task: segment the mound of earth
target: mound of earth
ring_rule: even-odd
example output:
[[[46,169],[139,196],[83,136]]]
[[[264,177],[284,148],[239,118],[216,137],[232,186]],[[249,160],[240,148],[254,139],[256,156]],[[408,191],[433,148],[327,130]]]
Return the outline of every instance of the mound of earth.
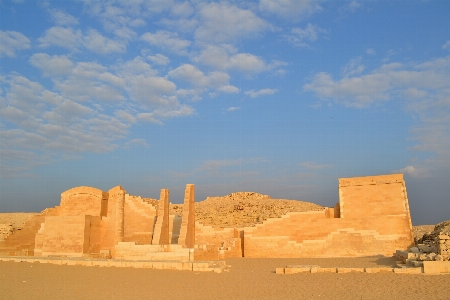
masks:
[[[247,227],[262,223],[269,218],[277,218],[289,212],[299,212],[325,210],[325,208],[317,204],[295,200],[277,199],[272,199],[268,196],[252,192],[239,192],[221,197],[209,197],[203,201],[195,203],[195,219],[203,224],[221,228],[230,227]],[[170,213],[175,214],[182,215],[183,204],[170,204]]]
[[[20,230],[23,226],[26,221],[33,216],[37,214],[35,213],[0,213],[0,241],[4,240],[5,238],[16,230]]]

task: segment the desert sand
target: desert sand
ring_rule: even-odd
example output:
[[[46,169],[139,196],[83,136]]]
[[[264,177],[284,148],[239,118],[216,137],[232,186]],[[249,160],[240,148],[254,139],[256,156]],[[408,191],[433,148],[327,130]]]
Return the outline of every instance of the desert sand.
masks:
[[[227,259],[228,271],[222,273],[162,270],[104,267],[61,266],[36,263],[28,263],[0,262],[0,299],[7,299],[349,299],[450,299],[450,275],[420,275],[385,273],[370,274],[362,273],[332,274],[328,273],[281,275],[274,273],[276,267],[304,264],[326,267],[369,267],[392,266],[395,262],[395,258],[379,257],[359,258],[299,259],[259,259],[241,258]]]

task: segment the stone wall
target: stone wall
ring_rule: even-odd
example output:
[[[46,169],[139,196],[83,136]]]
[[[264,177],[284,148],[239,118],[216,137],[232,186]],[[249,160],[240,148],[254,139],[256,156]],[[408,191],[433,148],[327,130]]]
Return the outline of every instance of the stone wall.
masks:
[[[255,226],[237,228],[209,226],[195,220],[194,185],[189,183],[186,187],[182,216],[169,215],[169,191],[163,188],[159,201],[128,195],[120,185],[105,192],[91,187],[77,187],[62,193],[60,207],[46,210],[28,220],[21,230],[9,235],[0,244],[0,253],[8,255],[41,255],[117,257],[126,257],[126,249],[132,249],[138,257],[153,257],[152,251],[159,247],[146,247],[152,244],[174,245],[172,253],[182,248],[194,249],[196,258],[211,259],[222,259],[228,257],[320,257],[391,255],[398,249],[405,249],[414,243],[406,189],[402,174],[339,179],[339,203],[332,208],[314,207],[314,211],[288,212],[280,217],[270,218]],[[232,202],[232,206],[245,213],[247,206]],[[256,201],[247,214],[251,214],[261,208]],[[242,197],[241,192],[230,195],[230,201]],[[262,196],[260,201],[269,201],[268,196]],[[165,247],[164,252],[171,252],[171,247]]]
[[[406,190],[402,175],[391,175],[364,177],[344,179],[339,180],[339,193],[340,197],[339,218],[330,218],[336,214],[326,211],[289,213],[281,218],[271,219],[256,227],[244,228],[244,257],[335,257],[381,255],[392,255],[396,249],[403,249],[409,247],[413,242],[412,229]]]
[[[124,210],[124,236],[123,241],[128,242],[136,242],[136,244],[151,244],[154,226],[156,218],[156,211],[157,207],[137,196],[132,196],[126,193],[125,197]]]
[[[91,216],[83,215],[79,216],[46,216],[45,221],[36,235],[35,256],[47,256],[58,255],[78,257],[88,254],[90,249],[90,234]]]
[[[35,238],[38,231],[41,227],[41,225],[44,221],[46,216],[54,216],[60,214],[60,207],[58,206],[54,208],[48,208],[43,211],[39,214],[34,215],[25,222],[21,229],[22,230],[17,230],[12,234],[6,237],[0,244],[0,255],[14,255],[33,256],[35,247]]]

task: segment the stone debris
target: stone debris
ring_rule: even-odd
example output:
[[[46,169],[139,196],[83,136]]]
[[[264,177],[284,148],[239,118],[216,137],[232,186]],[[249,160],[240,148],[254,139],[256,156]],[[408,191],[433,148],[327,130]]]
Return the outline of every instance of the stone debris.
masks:
[[[445,273],[450,272],[450,220],[437,224],[432,232],[425,233],[421,238],[417,240],[417,244],[405,251],[403,250],[397,250],[395,255],[399,260],[396,267],[403,268],[421,268],[429,273]]]
[[[218,228],[232,228],[253,227],[264,222],[270,218],[278,218],[290,212],[320,211],[326,208],[313,203],[295,200],[277,199],[270,199],[270,196],[252,192],[237,192],[221,197],[208,197],[203,201],[195,203],[195,219],[204,225],[211,226]],[[170,204],[170,214],[181,215],[183,207],[183,204]]]
[[[0,224],[0,241],[2,241],[8,236],[14,232],[14,229],[13,224]]]
[[[37,214],[35,213],[3,213],[1,214],[0,215],[0,242],[4,240],[7,237],[12,234],[17,230],[21,230],[27,220],[31,218],[33,216]]]

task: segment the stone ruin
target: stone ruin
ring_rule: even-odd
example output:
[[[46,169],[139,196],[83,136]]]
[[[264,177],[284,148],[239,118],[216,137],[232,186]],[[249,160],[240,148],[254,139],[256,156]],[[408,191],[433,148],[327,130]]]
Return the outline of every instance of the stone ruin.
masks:
[[[395,255],[399,260],[396,266],[404,270],[411,270],[415,269],[422,273],[434,274],[445,273],[450,273],[450,220],[437,224],[432,232],[425,233],[420,239],[416,241],[416,245],[406,250],[397,250]]]
[[[9,256],[110,258],[134,261],[181,261],[218,260],[230,257],[348,257],[379,255],[391,255],[397,249],[408,249],[414,242],[405,183],[401,174],[386,175],[339,179],[339,202],[333,207],[322,207],[315,205],[303,211],[281,210],[279,214],[269,214],[251,224],[242,221],[244,217],[251,217],[252,210],[257,208],[245,206],[250,202],[251,194],[231,194],[228,199],[219,200],[233,202],[233,210],[230,214],[239,220],[226,226],[219,226],[201,218],[196,219],[196,204],[200,207],[202,202],[194,202],[194,184],[187,184],[182,210],[171,203],[169,190],[162,188],[159,200],[130,195],[119,185],[106,192],[90,187],[77,187],[62,193],[60,205],[43,211],[28,219],[21,230],[8,235],[0,243],[0,255]],[[268,200],[269,196],[254,194],[261,201]],[[214,201],[213,196],[203,202]],[[172,213],[178,209],[179,215]]]

